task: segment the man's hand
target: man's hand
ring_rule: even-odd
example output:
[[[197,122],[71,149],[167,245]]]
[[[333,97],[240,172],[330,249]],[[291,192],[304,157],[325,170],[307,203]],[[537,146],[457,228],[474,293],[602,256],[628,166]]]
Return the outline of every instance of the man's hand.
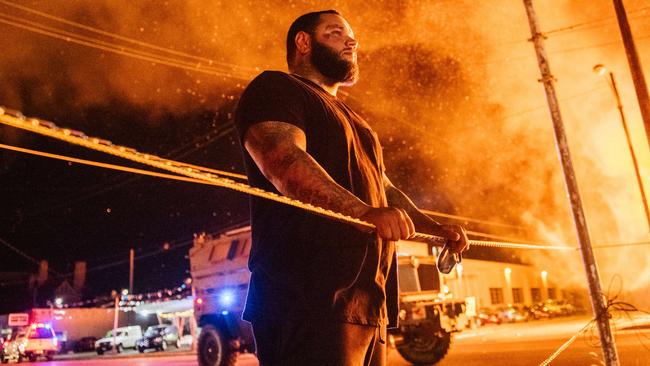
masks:
[[[392,207],[377,208],[369,207],[368,210],[359,217],[360,219],[376,225],[376,231],[381,238],[387,240],[396,241],[402,239],[407,239],[413,236],[415,232],[415,228],[411,219],[403,209]]]
[[[465,231],[463,227],[459,225],[440,225],[441,232],[441,236],[447,239],[451,251],[455,253],[462,253],[469,249],[469,244],[467,236]]]

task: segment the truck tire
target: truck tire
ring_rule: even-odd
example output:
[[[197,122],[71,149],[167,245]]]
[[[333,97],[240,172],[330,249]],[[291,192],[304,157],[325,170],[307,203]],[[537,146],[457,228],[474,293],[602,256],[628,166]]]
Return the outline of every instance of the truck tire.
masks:
[[[404,359],[416,365],[432,365],[442,360],[448,351],[451,343],[451,334],[441,329],[437,329],[433,324],[423,324],[419,327],[410,329],[408,333],[404,334],[404,343],[398,346],[397,350]]]
[[[199,364],[199,366],[234,366],[237,359],[237,352],[232,346],[228,338],[218,328],[211,324],[206,324],[202,329],[201,333],[198,340],[198,348],[197,353]]]

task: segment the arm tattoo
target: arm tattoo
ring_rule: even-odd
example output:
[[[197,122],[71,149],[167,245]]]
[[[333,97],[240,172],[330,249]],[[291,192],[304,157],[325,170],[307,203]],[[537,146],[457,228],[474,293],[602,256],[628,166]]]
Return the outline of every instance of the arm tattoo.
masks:
[[[245,147],[264,175],[282,194],[324,208],[336,211],[356,217],[365,209],[366,205],[358,198],[335,182],[331,177],[306,150],[306,138],[303,131],[293,125],[282,122],[269,121],[255,124],[247,132],[244,139]]]

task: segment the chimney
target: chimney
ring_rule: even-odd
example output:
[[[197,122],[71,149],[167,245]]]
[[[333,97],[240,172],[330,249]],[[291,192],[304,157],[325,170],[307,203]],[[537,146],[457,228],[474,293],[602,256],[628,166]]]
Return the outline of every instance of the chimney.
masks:
[[[42,286],[48,279],[48,271],[49,267],[48,266],[48,262],[45,260],[41,260],[39,264],[39,269],[37,279],[37,284],[38,286]]]
[[[85,285],[87,261],[78,261],[75,262],[73,282],[73,287],[76,291],[80,292]]]

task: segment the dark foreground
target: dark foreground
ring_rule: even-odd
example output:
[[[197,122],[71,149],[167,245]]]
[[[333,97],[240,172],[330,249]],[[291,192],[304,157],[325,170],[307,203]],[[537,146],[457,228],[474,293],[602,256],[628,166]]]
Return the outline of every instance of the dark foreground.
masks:
[[[507,325],[489,326],[457,334],[448,356],[437,366],[469,366],[500,365],[519,366],[538,365],[548,357],[589,320],[585,316]],[[129,353],[115,357],[97,357],[92,354],[78,355],[65,355],[54,361],[31,363],[35,365],[70,366],[116,366],[120,365],[139,366],[161,365],[178,366],[196,366],[196,356],[188,351],[144,354]],[[650,357],[650,326],[644,325],[637,329],[617,330],[616,339],[621,365],[632,366],[646,366]],[[587,334],[580,337],[550,365],[560,366],[589,365],[600,365],[601,353],[597,338]],[[395,350],[391,350],[388,357],[389,365],[402,366],[410,365]],[[256,358],[251,355],[241,355],[236,365],[243,366],[254,366],[258,364]]]

